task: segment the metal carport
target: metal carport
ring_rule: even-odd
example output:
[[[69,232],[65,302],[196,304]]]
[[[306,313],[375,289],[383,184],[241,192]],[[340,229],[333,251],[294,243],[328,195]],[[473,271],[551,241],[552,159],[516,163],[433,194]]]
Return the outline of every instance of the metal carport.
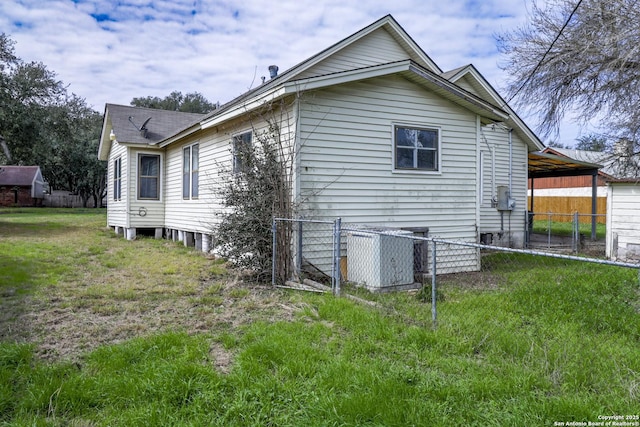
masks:
[[[596,235],[597,192],[597,182],[598,170],[603,167],[601,165],[579,161],[569,158],[548,153],[536,152],[530,152],[528,155],[528,177],[531,181],[531,200],[529,208],[530,213],[534,211],[534,186],[535,178],[592,175],[592,222],[591,239],[595,241]]]

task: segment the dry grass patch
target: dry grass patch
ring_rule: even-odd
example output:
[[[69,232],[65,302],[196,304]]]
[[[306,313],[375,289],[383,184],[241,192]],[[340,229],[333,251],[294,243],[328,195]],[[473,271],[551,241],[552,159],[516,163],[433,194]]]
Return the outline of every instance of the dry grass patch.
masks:
[[[290,298],[268,286],[245,283],[240,276],[229,274],[224,261],[208,257],[173,242],[144,238],[134,241],[126,241],[104,227],[104,214],[96,211],[72,214],[64,210],[27,210],[3,215],[0,221],[1,250],[11,250],[19,265],[32,266],[30,274],[12,277],[13,284],[0,286],[3,297],[0,303],[0,340],[36,343],[36,354],[47,360],[77,360],[84,353],[103,345],[117,343],[137,337],[173,330],[190,333],[205,332],[216,334],[220,331],[238,328],[255,320],[279,320],[292,318],[291,310],[282,309],[281,302]],[[9,266],[0,266],[0,278]],[[231,363],[222,361],[221,366]]]

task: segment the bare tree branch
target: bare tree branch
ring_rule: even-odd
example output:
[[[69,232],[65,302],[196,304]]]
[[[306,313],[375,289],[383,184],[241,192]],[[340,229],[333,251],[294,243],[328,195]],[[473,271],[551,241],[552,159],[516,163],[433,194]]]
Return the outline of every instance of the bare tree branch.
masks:
[[[640,0],[583,0],[550,50],[549,47],[560,31],[577,4],[577,0],[550,0],[545,5],[533,4],[529,24],[513,31],[498,36],[499,47],[506,56],[506,62],[500,65],[511,75],[507,90],[513,94],[526,82],[516,99],[516,106],[536,115],[540,120],[539,132],[545,137],[557,132],[559,124],[568,113],[572,112],[576,114],[580,123],[597,120],[606,134],[634,141],[640,140],[640,47]]]

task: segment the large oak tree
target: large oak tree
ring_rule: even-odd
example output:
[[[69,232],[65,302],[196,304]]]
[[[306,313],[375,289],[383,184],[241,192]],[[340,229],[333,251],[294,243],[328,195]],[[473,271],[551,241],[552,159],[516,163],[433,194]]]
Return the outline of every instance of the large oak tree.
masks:
[[[97,151],[101,121],[101,115],[90,108],[83,98],[68,92],[66,86],[56,78],[56,74],[40,62],[25,62],[15,55],[14,42],[8,35],[1,33],[0,38],[0,164],[37,165],[41,167],[44,177],[49,183],[52,190],[65,190],[81,195],[85,202],[92,196],[98,204],[106,192],[105,181],[106,164],[97,159]]]
[[[132,106],[184,112],[193,113],[209,113],[215,109],[216,105],[207,100],[202,94],[198,92],[188,93],[184,95],[179,91],[174,91],[163,98],[155,96],[137,97],[132,99],[131,104]]]

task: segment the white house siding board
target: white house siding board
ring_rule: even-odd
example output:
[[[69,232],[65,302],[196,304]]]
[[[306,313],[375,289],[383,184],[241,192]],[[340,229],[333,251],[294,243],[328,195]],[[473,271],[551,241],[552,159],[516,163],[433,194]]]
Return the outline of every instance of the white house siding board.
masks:
[[[123,171],[123,182],[128,184],[128,228],[159,228],[163,227],[165,210],[163,193],[164,189],[164,163],[166,158],[161,150],[145,149],[129,149],[128,159],[130,160],[127,169],[129,179],[125,180]],[[138,199],[138,158],[140,154],[160,155],[159,200]],[[123,192],[123,199],[125,197]]]
[[[467,78],[465,77],[461,79],[460,79],[455,82],[456,85],[462,88],[467,91],[479,96],[481,96],[469,82]]]
[[[175,144],[168,147],[166,151],[166,166],[165,170],[166,176],[165,205],[165,227],[192,232],[206,232],[210,229],[209,218],[214,215],[209,207],[209,202],[212,191],[210,187],[209,177],[212,170],[212,151],[208,142],[204,138],[188,140],[181,144]],[[182,194],[183,188],[183,148],[199,143],[199,154],[198,199],[184,199]]]
[[[302,190],[313,196],[309,203],[320,216],[340,217],[349,222],[365,221],[371,225],[428,226],[431,230],[446,229],[452,215],[469,220],[466,234],[456,236],[475,239],[475,179],[475,116],[454,104],[436,96],[401,78],[394,77],[375,79],[316,92],[311,105],[302,104],[301,121],[303,145],[301,150]],[[441,174],[410,173],[393,173],[392,123],[399,123],[439,127],[441,131]],[[354,127],[368,127],[370,135],[362,137],[358,132],[343,136],[340,142],[338,129],[348,129]],[[373,188],[376,195],[374,203],[352,202]],[[365,162],[357,162],[361,157],[367,157]]]
[[[640,216],[638,216],[638,200],[640,200],[640,186],[632,183],[620,183],[616,184],[610,184],[609,191],[608,209],[607,240],[607,255],[612,258],[627,261],[635,261],[640,260]]]
[[[127,148],[114,140],[111,144],[111,148],[109,153],[107,169],[107,225],[113,227],[128,227],[128,203],[127,203],[129,192],[127,183],[129,179],[128,167],[129,163],[127,153]],[[114,160],[119,157],[121,160],[121,200],[117,201],[113,200],[114,190],[114,172],[113,168]]]
[[[221,164],[230,164],[231,155],[230,146],[231,136],[224,133],[202,136],[197,140],[199,147],[199,197],[195,200],[184,200],[182,194],[182,165],[183,148],[197,141],[192,141],[171,147],[167,151],[167,174],[169,182],[167,193],[165,220],[166,227],[192,232],[206,233],[211,231],[216,220],[215,213],[219,205],[215,191],[215,186],[218,180],[218,171]]]
[[[502,232],[506,233],[510,231],[511,235],[506,235],[509,240],[504,241],[500,244],[509,243],[514,246],[519,246],[523,244],[527,206],[527,146],[516,134],[512,132],[512,169],[511,173],[512,197],[517,201],[514,211],[505,211],[502,215],[496,208],[491,206],[491,196],[497,197],[497,186],[509,186],[509,131],[489,125],[483,128],[483,133],[494,153],[495,159],[495,172],[493,185],[491,170],[491,152],[482,138],[479,149],[484,152],[483,195],[483,202],[480,208],[480,217],[479,232],[496,234]]]
[[[254,118],[251,122],[245,121],[238,121],[223,124],[201,135],[196,139],[190,139],[183,143],[170,146],[167,150],[167,180],[165,225],[170,228],[193,232],[210,233],[218,221],[216,214],[224,209],[217,193],[216,187],[222,182],[219,173],[230,169],[232,157],[232,139],[234,135],[249,131],[253,131],[253,143],[258,144],[257,139],[262,132],[269,128],[266,119]],[[182,196],[182,159],[183,147],[199,142],[199,196],[197,200],[184,200]],[[282,114],[279,109],[264,114],[270,119],[274,119],[281,128],[281,135],[285,143],[294,136],[295,125],[288,119],[293,116],[290,108]]]
[[[386,30],[380,28],[329,57],[302,73],[299,78],[305,78],[381,64],[409,59],[409,55],[391,36]]]
[[[456,85],[473,94],[487,101],[496,105],[500,105],[500,102],[493,98],[490,93],[488,93],[486,88],[483,88],[481,84],[476,80],[469,77],[469,75],[466,75],[461,78],[456,80],[455,83]]]
[[[402,115],[410,119],[411,117],[424,118],[424,112],[428,112],[429,118],[438,120],[440,124],[455,126],[459,124],[456,116],[448,113],[455,104],[443,98],[434,95],[428,98],[421,96],[425,91],[421,88],[400,77],[390,77],[386,78],[375,78],[352,84],[344,84],[333,88],[342,95],[342,99],[320,99],[313,96],[307,97],[305,104],[309,106],[315,105],[326,107],[320,110],[314,111],[313,109],[305,110],[305,119],[315,119],[317,124],[326,125],[327,107],[340,110],[345,119],[351,116],[355,119],[344,123],[362,123],[358,120],[365,112],[370,120],[366,124],[376,123],[374,119],[387,120],[390,115]],[[463,127],[469,133],[475,135],[475,127]],[[415,110],[407,109],[407,105],[420,106]],[[385,103],[383,110],[378,104],[383,98]],[[412,89],[407,90],[407,85],[411,85]],[[341,123],[332,123],[339,127]],[[353,98],[348,97],[353,94]]]

